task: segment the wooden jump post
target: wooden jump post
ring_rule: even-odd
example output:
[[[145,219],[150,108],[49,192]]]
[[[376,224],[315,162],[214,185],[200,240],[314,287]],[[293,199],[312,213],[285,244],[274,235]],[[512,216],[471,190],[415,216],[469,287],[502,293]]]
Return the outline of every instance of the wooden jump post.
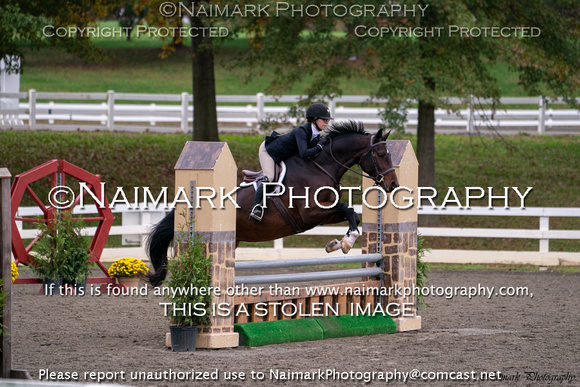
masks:
[[[7,168],[0,168],[0,195],[1,199],[0,208],[0,220],[1,224],[0,231],[0,237],[1,249],[0,253],[1,263],[0,262],[1,277],[3,281],[3,290],[5,294],[1,323],[3,327],[1,337],[1,378],[11,378],[12,360],[12,282],[11,259],[11,218],[10,195],[11,175]]]
[[[187,222],[192,223],[195,230],[206,244],[206,254],[212,258],[212,286],[222,290],[222,295],[218,297],[214,296],[213,304],[226,303],[233,306],[235,298],[224,294],[226,289],[234,286],[235,274],[235,230],[236,224],[235,205],[226,199],[223,210],[219,208],[219,200],[214,199],[218,208],[213,208],[208,201],[201,196],[211,196],[211,188],[215,189],[219,198],[221,187],[225,188],[225,195],[237,187],[237,166],[226,142],[196,142],[188,141],[185,146],[175,166],[175,175],[176,197],[180,189],[184,189],[194,208],[181,203],[176,206],[174,231],[178,233]],[[238,347],[239,335],[234,330],[234,315],[225,317],[211,315],[211,327],[202,327],[197,337],[197,348],[215,348]]]
[[[3,328],[0,334],[1,341],[0,348],[0,378],[7,379],[7,378],[32,380],[32,378],[27,370],[12,369],[12,266],[12,253],[11,194],[11,175],[8,169],[4,168],[0,168],[0,277],[3,281],[3,288],[5,295],[2,318],[0,320]]]

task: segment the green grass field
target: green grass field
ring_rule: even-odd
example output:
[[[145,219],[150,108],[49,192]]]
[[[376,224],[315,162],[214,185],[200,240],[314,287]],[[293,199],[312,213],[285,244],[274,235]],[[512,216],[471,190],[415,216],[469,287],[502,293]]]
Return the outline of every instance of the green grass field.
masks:
[[[26,62],[21,78],[21,90],[35,89],[39,91],[103,92],[109,90],[130,93],[171,93],[192,92],[192,71],[189,48],[179,49],[163,60],[160,56],[162,42],[149,38],[135,38],[131,43],[121,39],[105,38],[95,41],[95,46],[103,50],[106,55],[100,63],[87,64],[69,54],[50,49],[29,52],[26,57]],[[231,69],[230,64],[231,60],[247,43],[246,39],[241,38],[224,42],[217,50],[215,73],[217,94],[254,94],[265,91],[272,75],[271,71],[265,70],[261,76],[254,77],[250,83],[244,82],[248,69],[241,68]],[[365,78],[342,82],[345,94],[367,94],[373,84]],[[285,94],[300,94],[304,88],[302,84],[297,84]]]
[[[105,92],[109,90],[128,93],[171,93],[192,92],[192,72],[189,47],[181,48],[163,60],[160,55],[163,42],[155,38],[134,35],[130,42],[121,37],[95,38],[93,44],[105,54],[102,61],[88,65],[70,54],[52,49],[26,52],[25,62],[21,79],[21,90],[34,89],[41,92],[56,91],[85,92]],[[271,69],[260,69],[260,75],[253,77],[251,82],[245,82],[249,69],[244,67],[232,68],[231,64],[236,55],[248,47],[248,38],[238,37],[217,41],[215,74],[217,94],[254,94],[266,91],[273,74]],[[506,65],[495,65],[491,70],[496,77],[505,96],[526,96],[525,92],[518,84],[517,75],[509,71]],[[338,80],[344,95],[369,95],[374,89],[373,82],[363,77],[354,77],[348,80],[342,79]],[[302,94],[311,77],[306,76],[302,83],[296,84],[283,93],[287,94]],[[113,27],[115,22],[104,22],[103,25]]]

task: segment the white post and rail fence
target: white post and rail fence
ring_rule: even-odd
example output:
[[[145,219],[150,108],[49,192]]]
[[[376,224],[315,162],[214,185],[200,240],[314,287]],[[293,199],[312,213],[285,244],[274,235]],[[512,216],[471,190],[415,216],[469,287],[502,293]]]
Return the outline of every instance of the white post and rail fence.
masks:
[[[111,90],[107,92],[40,92],[32,89],[27,92],[6,92],[0,89],[0,129],[27,130],[53,130],[120,131],[141,132],[152,131],[165,133],[188,132],[193,131],[193,96],[186,92],[179,94],[144,94],[122,93]],[[471,133],[491,129],[506,133],[571,134],[580,134],[580,111],[569,108],[561,98],[548,99],[541,96],[537,97],[501,97],[502,109],[493,108],[491,100],[470,98],[468,102],[456,97],[446,98],[449,104],[457,107],[456,112],[440,109],[435,111],[435,126],[438,131],[450,133]],[[301,99],[299,95],[271,96],[258,93],[254,95],[220,95],[216,96],[218,121],[221,132],[249,132],[257,129],[261,124],[272,122],[296,123],[296,119],[288,116],[288,111]],[[361,120],[368,125],[377,125],[382,123],[380,104],[387,100],[371,100],[369,96],[340,96],[326,102],[333,117],[340,120],[345,119]],[[411,132],[415,130],[418,120],[418,109],[412,108],[407,111],[405,129]]]
[[[539,218],[539,227],[534,229],[431,227],[418,227],[418,233],[426,237],[481,238],[507,238],[539,240],[539,251],[457,250],[431,250],[426,257],[426,262],[451,263],[518,264],[544,265],[548,266],[561,265],[580,265],[580,252],[566,252],[550,251],[550,240],[576,240],[580,245],[580,230],[563,230],[550,228],[550,218],[580,218],[580,208],[551,207],[547,208],[501,208],[473,207],[469,209],[449,207],[443,209],[425,206],[418,210],[419,216],[432,215],[459,216],[525,217],[533,221]],[[123,247],[105,249],[101,261],[105,262],[128,256],[133,256],[143,259],[147,259],[143,246],[145,238],[151,227],[165,216],[167,211],[163,209],[146,208],[142,204],[139,209],[129,208],[125,205],[116,205],[113,211],[121,220],[121,225],[114,225],[108,235],[120,235]],[[278,239],[271,248],[243,247],[236,250],[236,260],[272,260],[310,257],[321,253],[323,246],[312,248],[289,248],[284,246],[283,239]],[[313,235],[338,236],[343,234],[344,226],[319,226],[300,235]],[[32,217],[41,214],[39,207],[19,207],[18,216]],[[20,221],[19,226],[22,238],[33,238],[38,232],[34,229],[23,229]],[[75,209],[75,213],[84,214],[97,213],[93,206],[87,206],[83,209]],[[362,213],[362,205],[354,205],[355,211]],[[90,235],[96,231],[87,227],[86,232]],[[353,249],[351,254],[360,254],[360,249]]]

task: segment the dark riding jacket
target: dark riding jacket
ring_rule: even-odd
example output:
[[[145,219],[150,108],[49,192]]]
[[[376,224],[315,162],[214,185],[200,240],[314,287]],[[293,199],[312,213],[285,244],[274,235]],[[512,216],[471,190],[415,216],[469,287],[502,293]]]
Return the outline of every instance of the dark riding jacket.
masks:
[[[311,158],[317,155],[323,149],[318,146],[320,135],[312,139],[312,124],[309,122],[297,127],[287,134],[283,135],[273,132],[271,136],[266,137],[266,150],[273,160],[278,164],[292,156],[298,154],[303,158]]]

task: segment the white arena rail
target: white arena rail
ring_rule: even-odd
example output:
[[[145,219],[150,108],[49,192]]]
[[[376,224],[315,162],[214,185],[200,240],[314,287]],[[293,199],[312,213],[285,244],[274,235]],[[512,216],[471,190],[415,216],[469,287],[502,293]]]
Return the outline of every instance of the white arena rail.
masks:
[[[109,235],[122,235],[122,245],[140,245],[144,243],[144,239],[149,232],[151,227],[162,219],[169,211],[160,206],[157,208],[145,208],[142,203],[139,209],[128,208],[126,204],[120,204],[111,209],[114,215],[121,214],[121,220],[122,224],[119,226],[112,226]],[[42,210],[38,207],[19,207],[16,217],[21,217],[32,218],[43,215]],[[34,228],[23,229],[23,221],[17,221],[16,223],[19,231],[23,239],[32,239],[38,235],[38,230]],[[79,215],[84,215],[97,214],[96,206],[94,204],[84,206],[84,208],[75,207],[72,214]],[[97,227],[88,227],[84,229],[84,235],[94,235]]]
[[[425,227],[418,227],[418,233],[424,236],[437,237],[497,238],[536,239],[540,240],[539,252],[549,252],[549,239],[580,239],[580,230],[555,230],[549,228],[549,217],[580,217],[580,208],[542,208],[538,207],[528,208],[500,208],[474,207],[468,208],[448,207],[441,209],[434,207],[423,207],[418,209],[418,215],[463,216],[492,216],[515,217],[532,217],[539,218],[539,229],[474,228]],[[339,235],[344,227],[328,226],[320,226],[306,232],[302,235]],[[282,239],[275,241],[275,248],[284,248]],[[355,211],[360,214],[362,210],[362,205],[354,205]]]
[[[31,130],[91,130],[128,131],[191,132],[193,117],[192,95],[187,93],[175,94],[141,94],[117,93],[112,90],[105,93],[39,92],[30,89],[28,93],[0,93],[0,129]],[[580,132],[580,111],[571,109],[560,109],[556,107],[565,103],[559,98],[547,101],[542,97],[506,97],[501,99],[502,109],[491,111],[491,101],[471,99],[469,104],[457,98],[447,98],[448,104],[460,106],[456,114],[440,108],[435,111],[436,130],[473,133],[478,130],[487,129],[536,132],[540,134],[562,133],[576,134]],[[259,125],[270,121],[296,123],[296,119],[287,117],[288,110],[302,97],[295,95],[275,97],[259,93],[255,95],[220,95],[216,96],[218,120],[221,131],[238,131],[245,132],[255,130]],[[339,119],[356,119],[375,126],[383,122],[380,116],[380,105],[384,100],[371,101],[369,96],[341,96],[327,102],[333,116]],[[409,109],[407,113],[406,130],[414,131],[418,120],[418,109]],[[518,105],[517,109],[505,109],[511,105]],[[530,106],[524,110],[519,106]]]
[[[539,218],[539,229],[478,228],[419,227],[418,233],[424,236],[437,237],[539,239],[539,252],[480,251],[460,250],[438,250],[431,252],[431,262],[455,262],[462,263],[469,262],[492,263],[523,263],[556,265],[565,262],[580,265],[580,252],[550,252],[549,241],[557,239],[580,240],[580,230],[560,230],[550,229],[550,217],[580,217],[580,208],[550,207],[546,208],[532,207],[523,209],[517,208],[502,208],[472,207],[468,209],[453,207],[442,208],[424,207],[418,210],[419,215],[525,217]],[[141,204],[139,209],[128,208],[124,205],[117,205],[112,210],[114,214],[121,214],[122,226],[112,226],[110,235],[122,235],[122,245],[130,246],[142,246],[151,226],[161,220],[168,211],[162,207],[146,209]],[[235,252],[239,260],[265,260],[308,257],[319,254],[323,248],[305,249],[285,248],[282,238],[274,241],[274,248],[240,248]],[[130,255],[138,255],[143,259],[148,258],[140,247],[136,249],[124,248],[106,249],[104,261]],[[319,226],[300,235],[312,235],[341,236],[344,232],[344,226]],[[43,214],[38,207],[19,207],[18,216],[32,217]],[[38,233],[36,229],[22,230],[22,222],[17,222],[22,238],[34,238]],[[94,205],[88,205],[83,209],[75,209],[74,214],[96,214]],[[354,205],[356,213],[362,213],[362,205]],[[95,228],[86,228],[87,235],[94,235]],[[353,248],[353,254],[358,254],[357,250]],[[509,258],[500,258],[507,254]]]

